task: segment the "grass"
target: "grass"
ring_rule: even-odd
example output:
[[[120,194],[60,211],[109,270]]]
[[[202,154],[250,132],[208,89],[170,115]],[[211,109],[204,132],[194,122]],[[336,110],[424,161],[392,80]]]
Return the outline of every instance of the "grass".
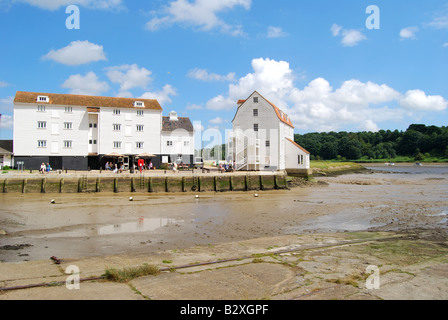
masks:
[[[312,160],[310,163],[310,167],[313,169],[334,169],[342,167],[358,168],[361,165],[352,162],[348,162],[328,161],[322,161]]]
[[[144,276],[153,275],[157,275],[160,273],[159,269],[155,266],[144,264],[143,266],[133,267],[124,268],[120,270],[114,268],[110,268],[105,270],[105,274],[103,276],[108,280],[116,282],[124,283],[129,281],[135,278]]]

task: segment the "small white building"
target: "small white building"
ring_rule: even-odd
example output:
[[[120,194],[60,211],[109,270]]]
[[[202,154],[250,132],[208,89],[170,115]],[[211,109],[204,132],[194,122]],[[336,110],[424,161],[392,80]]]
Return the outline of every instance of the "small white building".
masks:
[[[6,166],[10,168],[14,167],[13,145],[13,140],[0,140],[0,169],[4,168]]]
[[[183,117],[179,117],[175,111],[170,112],[168,117],[162,117],[161,149],[162,157],[162,162],[169,163],[177,162],[177,164],[181,163],[188,164],[194,164],[194,128],[189,118]]]
[[[298,144],[294,142],[294,127],[288,115],[255,91],[247,99],[238,101],[238,107],[233,122],[233,132],[228,147],[230,158],[235,161],[237,170],[287,170],[293,172],[307,171],[310,167],[310,153]]]

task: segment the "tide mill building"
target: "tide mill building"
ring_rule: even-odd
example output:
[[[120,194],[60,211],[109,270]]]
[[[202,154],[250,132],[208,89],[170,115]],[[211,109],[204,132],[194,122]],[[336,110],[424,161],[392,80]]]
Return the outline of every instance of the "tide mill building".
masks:
[[[169,117],[162,117],[163,110],[157,100],[128,98],[28,92],[17,92],[14,101],[14,155],[16,164],[21,161],[26,169],[38,169],[42,163],[49,163],[53,169],[83,170],[105,168],[106,161],[121,161],[129,166],[142,154],[157,167],[163,162],[171,162],[180,160],[186,163],[192,163],[194,154],[194,131],[190,119],[177,117],[176,112],[171,112]]]
[[[234,118],[232,122],[233,129],[230,141],[227,147],[230,153],[229,158],[234,160],[236,165],[236,170],[287,170],[289,174],[307,174],[310,167],[310,153],[298,144],[294,142],[294,127],[289,116],[269,101],[255,90],[247,99],[238,101],[238,107]]]

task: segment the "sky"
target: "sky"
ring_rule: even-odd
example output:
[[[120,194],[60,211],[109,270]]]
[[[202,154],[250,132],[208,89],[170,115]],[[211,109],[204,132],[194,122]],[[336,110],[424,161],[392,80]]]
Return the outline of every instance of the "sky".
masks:
[[[237,100],[248,98],[255,90],[290,115],[298,135],[310,132],[404,130],[412,123],[447,126],[448,92],[448,1],[380,0],[173,0],[169,1],[103,0],[0,0],[0,139],[13,139],[13,101],[16,91],[78,94],[158,99],[166,115],[173,110],[195,122],[197,130],[230,129],[237,107]]]

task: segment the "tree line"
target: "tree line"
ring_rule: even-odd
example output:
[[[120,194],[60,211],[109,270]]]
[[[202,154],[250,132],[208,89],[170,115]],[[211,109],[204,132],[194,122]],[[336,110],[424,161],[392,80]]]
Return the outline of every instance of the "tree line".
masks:
[[[330,132],[299,134],[295,134],[295,141],[310,152],[312,160],[361,160],[394,159],[400,157],[408,157],[408,160],[443,159],[448,159],[448,127],[427,126],[423,124],[412,124],[406,131],[390,130],[381,130],[377,132]]]

